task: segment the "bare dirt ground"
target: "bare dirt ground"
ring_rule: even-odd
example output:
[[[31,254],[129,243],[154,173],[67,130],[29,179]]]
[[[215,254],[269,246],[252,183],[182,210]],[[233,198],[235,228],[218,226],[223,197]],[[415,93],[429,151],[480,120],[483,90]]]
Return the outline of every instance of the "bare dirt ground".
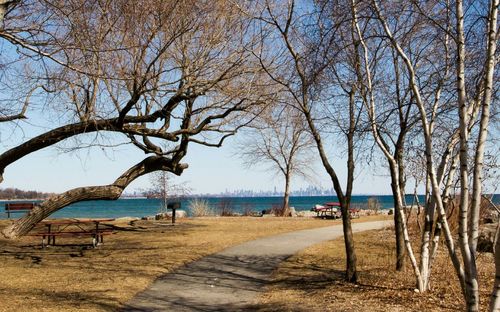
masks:
[[[262,306],[273,307],[259,311],[366,311],[372,312],[407,311],[464,311],[465,309],[456,274],[447,254],[446,247],[442,245],[432,271],[432,290],[424,294],[416,293],[414,289],[415,281],[412,268],[408,262],[403,272],[394,272],[395,257],[394,236],[391,228],[379,231],[372,231],[354,234],[360,274],[360,285],[354,285],[344,282],[345,255],[343,251],[343,239],[322,243],[309,248],[283,262],[274,275],[273,284],[261,298]],[[492,254],[484,253],[477,258],[480,278],[481,310],[486,312],[494,279],[494,262]]]
[[[166,222],[139,221],[132,224],[113,222],[116,234],[105,236],[105,244],[95,249],[91,248],[89,238],[61,238],[57,245],[42,250],[39,237],[27,236],[15,241],[0,238],[0,311],[112,311],[119,308],[137,293],[152,283],[157,277],[173,270],[184,264],[243,242],[271,235],[304,229],[341,224],[338,220],[322,220],[307,218],[295,218],[209,217],[211,218],[180,219],[175,227]],[[387,218],[383,216],[363,217],[360,221],[369,221]],[[9,221],[1,220],[0,229],[7,225]]]

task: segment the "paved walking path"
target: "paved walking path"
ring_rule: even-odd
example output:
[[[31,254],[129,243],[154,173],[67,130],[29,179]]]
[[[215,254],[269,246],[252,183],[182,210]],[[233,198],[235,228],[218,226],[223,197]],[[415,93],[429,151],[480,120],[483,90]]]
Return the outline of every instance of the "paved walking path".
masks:
[[[147,289],[140,293],[127,304],[123,311],[250,311],[254,309],[258,295],[271,280],[271,274],[282,261],[303,249],[315,244],[342,236],[342,225],[305,230],[277,235],[252,241],[229,248],[191,263],[173,272],[160,277]],[[355,223],[351,224],[354,232],[377,229],[390,225],[390,221],[377,221],[375,222]]]

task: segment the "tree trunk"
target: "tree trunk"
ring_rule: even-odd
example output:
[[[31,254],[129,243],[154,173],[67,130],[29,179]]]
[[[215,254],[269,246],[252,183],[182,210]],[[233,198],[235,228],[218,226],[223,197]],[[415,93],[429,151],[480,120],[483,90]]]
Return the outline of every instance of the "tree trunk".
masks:
[[[395,228],[396,250],[396,270],[400,271],[403,269],[405,261],[405,247],[403,231],[403,226],[402,222],[401,213],[403,211],[403,207],[399,207],[400,203],[397,198],[398,197],[397,193],[399,193],[400,189],[397,184],[395,174],[396,170],[391,170],[391,189],[393,194],[394,208],[394,222]],[[390,167],[391,165],[390,161],[389,163]]]
[[[290,214],[289,204],[290,184],[291,176],[288,172],[285,176],[285,189],[283,201],[283,206],[282,210],[283,212],[283,216],[289,216]]]
[[[463,5],[461,0],[457,0],[456,3],[457,61],[456,73],[457,81],[458,107],[459,115],[460,143],[460,196],[459,225],[458,238],[464,267],[465,277],[465,298],[468,311],[479,311],[479,292],[475,260],[471,252],[469,242],[468,225],[469,203],[469,178],[468,165],[469,159],[468,152],[469,144],[468,123],[469,121],[465,81],[465,39],[463,22],[464,18]]]
[[[497,20],[499,0],[492,0],[490,4],[489,22],[488,29],[488,45],[486,65],[485,84],[485,89],[483,101],[479,132],[474,160],[473,185],[472,202],[471,206],[470,245],[472,256],[475,257],[477,248],[477,244],[479,233],[479,220],[482,191],[482,181],[484,154],[486,141],[488,133],[488,128],[490,117],[490,109],[492,98],[493,81],[494,77],[497,30]]]
[[[341,200],[339,197],[339,201],[341,206],[343,230],[345,246],[346,258],[346,273],[345,275],[346,281],[353,283],[358,283],[357,262],[357,257],[355,252],[353,235],[350,216],[349,212],[350,204],[343,196]]]
[[[495,280],[489,308],[490,311],[496,311],[494,312],[500,311],[500,241],[498,238],[494,247],[495,253],[495,270],[496,268],[495,276]]]
[[[354,160],[354,137],[356,130],[356,120],[355,113],[356,115],[355,101],[356,87],[353,85],[349,93],[349,130],[347,134],[348,153],[347,168],[347,183],[345,195],[341,203],[343,225],[347,259],[348,260],[347,267],[350,268],[354,268],[354,270],[346,272],[346,279],[351,282],[355,283],[358,281],[358,277],[356,269],[357,263],[357,258],[354,249],[354,243],[351,224],[350,211],[350,206],[354,180],[355,163]]]
[[[425,207],[424,226],[421,239],[420,256],[420,269],[422,277],[424,290],[428,290],[429,288],[430,273],[431,261],[432,253],[431,252],[432,236],[434,224],[434,218],[435,205],[431,197],[430,204]],[[439,238],[439,230],[438,235],[433,237],[437,239]],[[439,240],[433,242],[438,244]]]
[[[307,107],[303,107],[303,112],[316,144],[323,166],[332,180],[333,186],[339,200],[341,207],[343,226],[344,239],[346,254],[346,273],[345,277],[347,281],[356,283],[358,279],[357,270],[357,259],[355,251],[352,231],[348,208],[345,201],[341,185],[335,171],[329,161],[323,146],[320,134],[314,123],[313,119]]]
[[[417,261],[413,252],[412,248],[409,234],[406,222],[406,217],[403,210],[403,201],[402,197],[405,194],[401,194],[401,189],[399,186],[399,175],[395,167],[396,166],[393,160],[390,166],[391,172],[391,177],[394,177],[394,179],[391,184],[391,185],[396,192],[394,192],[395,210],[398,209],[399,211],[399,218],[402,229],[401,233],[403,238],[404,245],[415,273],[416,285],[417,289],[421,292],[425,292],[424,284],[421,273],[417,264]]]
[[[70,190],[64,193],[57,195],[51,197],[35,207],[26,215],[4,229],[1,233],[7,238],[17,238],[26,234],[39,222],[53,213],[73,203],[91,200],[114,200],[118,199],[126,187],[137,178],[143,175],[154,171],[163,170],[169,171],[175,174],[180,175],[187,166],[186,164],[173,164],[171,159],[155,156],[150,156],[134,166],[121,175],[113,184],[102,186],[83,187]]]
[[[454,244],[452,235],[448,225],[438,182],[434,165],[433,154],[434,156],[433,148],[432,135],[430,129],[424,102],[420,92],[420,89],[417,83],[417,79],[413,65],[410,59],[403,50],[392,34],[386,21],[382,16],[377,3],[373,1],[375,12],[382,25],[386,34],[404,62],[409,74],[409,83],[420,114],[425,145],[426,171],[429,181],[430,190],[434,199],[438,211],[441,219],[441,224],[449,254],[460,281],[462,289],[465,296],[465,274]]]

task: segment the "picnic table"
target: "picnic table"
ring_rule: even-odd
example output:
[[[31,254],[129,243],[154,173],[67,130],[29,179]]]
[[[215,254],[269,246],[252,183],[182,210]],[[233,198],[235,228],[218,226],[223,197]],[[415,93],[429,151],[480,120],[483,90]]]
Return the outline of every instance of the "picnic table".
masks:
[[[329,218],[330,219],[335,219],[340,217],[337,206],[338,207],[340,207],[340,203],[336,202],[329,202],[322,205],[317,205],[311,210],[316,212],[318,217],[325,219]]]
[[[322,205],[314,205],[316,206],[310,210],[317,212],[317,217],[324,219],[336,219],[341,217],[342,213],[339,211],[337,207],[340,207],[340,203],[336,202],[329,202]],[[351,219],[354,218],[359,218],[360,216],[360,209],[354,208],[350,208],[349,211],[349,215]]]
[[[350,215],[350,217],[351,219],[356,218],[360,218],[360,211],[362,210],[355,208],[351,208],[349,209]]]
[[[51,220],[45,220],[40,223],[45,226],[44,231],[31,235],[42,237],[42,248],[44,248],[48,245],[55,245],[56,241],[56,237],[79,237],[90,236],[92,239],[92,245],[94,248],[103,243],[103,235],[112,234],[113,230],[107,227],[102,227],[103,223],[115,220],[110,218],[106,219],[103,218],[99,219],[73,219]]]

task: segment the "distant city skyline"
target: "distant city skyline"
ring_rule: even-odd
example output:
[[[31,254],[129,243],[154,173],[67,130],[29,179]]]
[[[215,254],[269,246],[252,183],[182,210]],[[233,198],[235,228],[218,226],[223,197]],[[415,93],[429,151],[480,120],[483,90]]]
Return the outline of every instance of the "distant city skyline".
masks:
[[[107,138],[109,145],[113,144],[117,147],[107,149],[96,146],[85,149],[67,151],[76,143],[71,141],[65,144],[47,148],[29,155],[7,167],[0,188],[14,187],[24,190],[33,190],[50,193],[60,193],[77,187],[95,185],[105,185],[111,183],[132,165],[142,160],[144,155],[131,145],[122,145],[123,137],[111,134]],[[175,177],[176,183],[184,183],[191,188],[193,194],[218,194],[226,191],[249,190],[255,192],[276,190],[282,192],[284,185],[282,177],[274,175],[268,167],[257,165],[250,169],[246,168],[235,152],[237,144],[234,138],[220,148],[213,148],[197,145],[191,145],[184,160],[189,166],[180,177]],[[389,178],[384,169],[363,168],[359,165],[354,187],[354,194],[391,194]],[[332,185],[319,160],[315,160],[313,181],[297,178],[293,179],[291,186],[292,190],[304,189],[311,185],[321,188],[329,189]],[[2,131],[0,151],[4,151],[13,146],[17,135],[33,137],[42,130],[24,121],[19,121],[19,127],[11,129],[14,134],[7,136],[8,132]],[[143,175],[126,188],[127,193],[144,190],[151,187],[151,178]],[[345,160],[331,152],[341,182],[346,180]]]
[[[227,189],[223,192],[210,194],[195,194],[198,195],[210,195],[242,197],[249,197],[272,196],[283,196],[283,191],[281,191],[275,186],[273,190],[249,190],[241,189],[231,190]],[[310,185],[305,188],[300,188],[295,190],[291,190],[290,193],[291,196],[322,196],[335,195],[333,188],[323,188],[316,186]]]
[[[202,196],[225,197],[275,197],[283,196],[283,191],[281,191],[275,186],[273,190],[256,190],[240,189],[232,190],[226,189],[225,191],[216,193],[196,193],[194,192],[186,194],[186,196]],[[332,187],[331,189],[317,187],[317,186],[310,185],[305,188],[301,188],[291,191],[291,196],[334,196],[336,195]],[[144,196],[145,192],[143,191],[133,191],[131,192],[125,192],[123,197],[129,197]]]
[[[239,189],[231,190],[227,189],[221,192],[211,193],[204,193],[190,192],[182,195],[182,197],[282,197],[285,192],[278,190],[280,189],[275,186],[273,190],[261,190]],[[304,188],[295,189],[290,191],[290,196],[337,196],[333,188],[323,188],[312,185],[310,185]],[[134,191],[124,192],[123,197],[144,197],[152,193],[145,190],[132,190]],[[354,193],[353,196],[376,196],[393,195],[391,194],[383,194],[361,193]]]

